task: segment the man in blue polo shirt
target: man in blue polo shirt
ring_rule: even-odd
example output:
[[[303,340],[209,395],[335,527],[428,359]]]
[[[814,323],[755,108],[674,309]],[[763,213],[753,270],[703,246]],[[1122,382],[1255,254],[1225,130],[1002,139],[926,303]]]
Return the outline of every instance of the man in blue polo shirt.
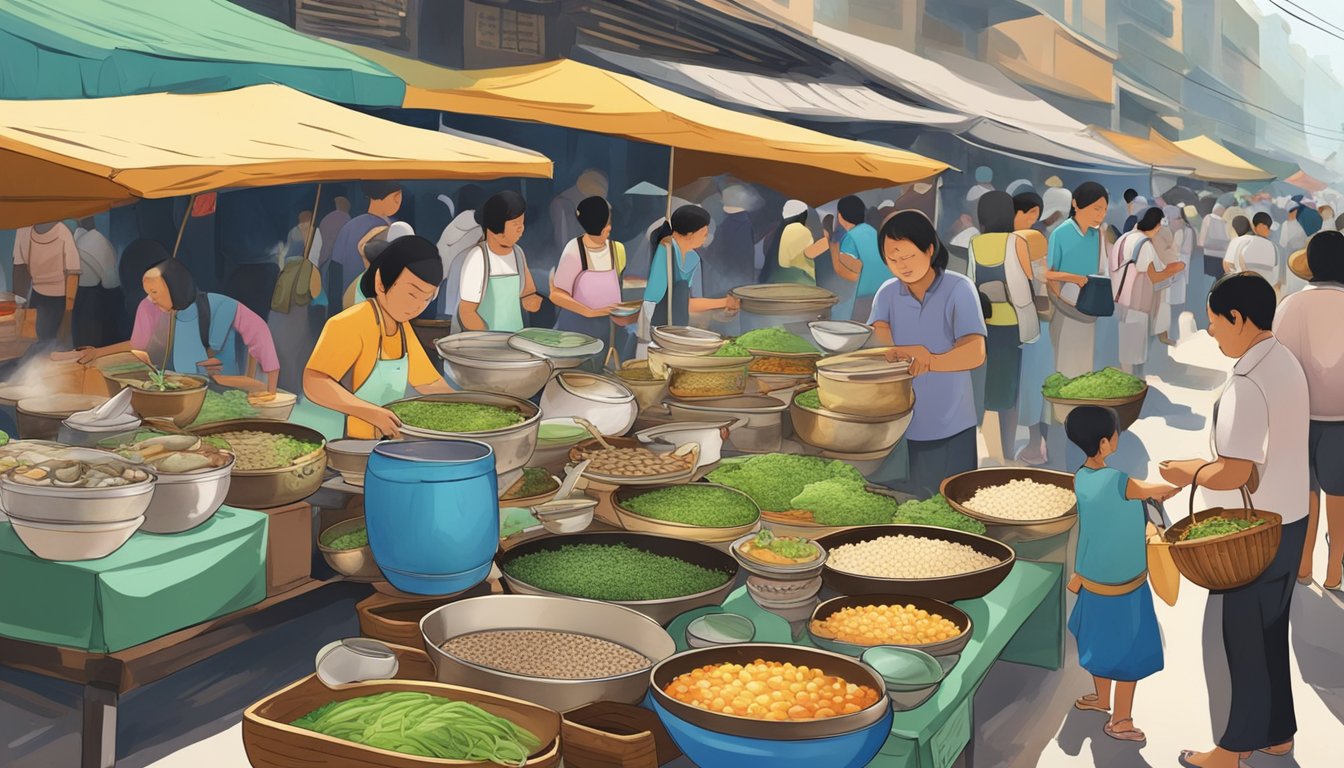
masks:
[[[842,276],[856,283],[852,319],[858,322],[865,322],[868,318],[877,290],[894,276],[883,260],[878,244],[878,234],[876,229],[866,223],[867,207],[859,197],[850,195],[840,200],[837,205],[840,226],[846,231],[839,244],[837,254],[837,265]],[[839,317],[835,319],[851,319]]]

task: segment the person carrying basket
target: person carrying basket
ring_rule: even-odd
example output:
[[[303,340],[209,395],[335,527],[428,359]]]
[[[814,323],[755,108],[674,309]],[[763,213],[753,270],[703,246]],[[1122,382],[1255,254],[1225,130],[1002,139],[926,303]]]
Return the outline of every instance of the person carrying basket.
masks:
[[[1205,768],[1237,768],[1241,759],[1256,750],[1280,756],[1291,752],[1296,728],[1289,660],[1289,611],[1307,526],[1308,506],[1309,395],[1306,377],[1297,359],[1272,334],[1276,305],[1275,289],[1262,277],[1253,273],[1235,273],[1217,280],[1208,297],[1209,332],[1225,355],[1238,361],[1213,413],[1214,460],[1192,459],[1162,462],[1162,478],[1182,488],[1197,482],[1210,490],[1229,491],[1257,485],[1251,498],[1255,508],[1276,513],[1281,520],[1281,538],[1276,552],[1262,573],[1243,586],[1221,591],[1223,643],[1227,658],[1231,691],[1227,724],[1214,749],[1205,752],[1185,751],[1178,757],[1181,765]]]

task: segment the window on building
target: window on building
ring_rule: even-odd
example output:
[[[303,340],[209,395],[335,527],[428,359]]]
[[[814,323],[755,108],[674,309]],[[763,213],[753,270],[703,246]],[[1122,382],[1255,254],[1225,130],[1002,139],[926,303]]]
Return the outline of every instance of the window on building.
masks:
[[[1174,33],[1174,12],[1172,4],[1166,0],[1119,0],[1119,6],[1132,18],[1147,28],[1165,38],[1171,37]]]

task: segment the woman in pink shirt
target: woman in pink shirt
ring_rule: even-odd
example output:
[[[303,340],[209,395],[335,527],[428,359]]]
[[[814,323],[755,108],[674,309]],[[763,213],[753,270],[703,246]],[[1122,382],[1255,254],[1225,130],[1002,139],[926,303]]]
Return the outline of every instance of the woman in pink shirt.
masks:
[[[566,244],[552,279],[551,299],[558,309],[556,329],[584,333],[607,342],[611,321],[623,325],[633,322],[635,318],[611,318],[612,307],[622,301],[621,277],[626,261],[624,245],[611,240],[611,207],[603,197],[589,197],[579,203],[575,214],[585,233]]]

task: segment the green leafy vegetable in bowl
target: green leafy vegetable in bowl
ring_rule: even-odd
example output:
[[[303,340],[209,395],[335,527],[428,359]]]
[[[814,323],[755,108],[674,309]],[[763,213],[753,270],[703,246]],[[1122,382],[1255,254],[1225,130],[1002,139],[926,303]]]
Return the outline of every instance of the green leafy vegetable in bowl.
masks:
[[[818,390],[814,388],[805,391],[799,394],[795,398],[795,402],[802,407],[817,410],[822,409]]]
[[[323,541],[323,545],[331,549],[340,550],[348,550],[361,548],[369,545],[367,527],[361,527],[354,530],[346,532]]]
[[[8,444],[10,440],[10,436],[2,430],[0,430],[0,446]]]
[[[839,478],[862,484],[864,479],[857,469],[842,461],[817,457],[778,453],[755,455],[741,462],[724,463],[708,475],[709,481],[742,491],[752,498],[762,511],[784,512],[794,509],[793,501],[810,483]]]
[[[713,356],[718,357],[747,357],[751,356],[751,352],[740,340],[734,339],[730,339],[715,352]]]
[[[740,493],[728,489],[700,483],[696,483],[652,490],[621,501],[621,506],[633,513],[656,520],[703,527],[732,527],[750,524],[758,517],[758,511],[751,501]]]
[[[767,327],[746,332],[736,338],[735,342],[746,349],[788,354],[801,353],[814,353],[818,352],[817,348],[808,340],[781,327]]]
[[[635,601],[668,599],[706,592],[724,586],[731,574],[705,568],[673,557],[658,555],[624,544],[576,544],[525,554],[509,562],[503,567],[506,574],[543,590],[567,596],[608,601]]]
[[[814,560],[819,556],[819,549],[812,541],[801,537],[778,537],[770,529],[764,529],[742,547],[744,554],[755,559],[776,564],[796,564]]]
[[[528,467],[523,470],[522,478],[501,497],[501,501],[506,501],[527,498],[548,492],[557,488],[558,484],[549,471],[540,467]]]
[[[258,413],[248,402],[246,393],[240,390],[229,390],[221,393],[213,391],[207,392],[201,410],[191,426],[224,421],[254,418]]]
[[[1241,532],[1261,525],[1265,522],[1259,519],[1251,520],[1217,517],[1200,521],[1190,526],[1181,537],[1181,541],[1188,541],[1229,535]]]
[[[1051,374],[1044,382],[1042,392],[1045,397],[1070,400],[1115,399],[1135,396],[1144,390],[1145,384],[1142,380],[1117,369],[1108,367],[1099,371],[1090,372],[1071,379],[1058,372]]]
[[[491,431],[514,426],[523,422],[525,418],[516,410],[485,404],[461,402],[444,402],[417,400],[392,404],[389,408],[407,426],[447,433],[471,433]]]
[[[577,348],[590,342],[591,338],[575,332],[541,328],[528,328],[516,334],[518,336],[529,341],[546,346],[560,349]]]
[[[334,738],[402,754],[450,760],[486,761],[504,766],[520,766],[543,745],[536,735],[508,720],[494,715],[475,705],[425,693],[409,691],[390,691],[326,704],[293,722],[293,726]]]
[[[897,502],[889,497],[866,490],[864,482],[846,478],[836,478],[808,484],[792,501],[792,508],[810,512],[816,524],[827,526],[851,526],[889,524],[897,508]]]
[[[892,521],[897,524],[928,525],[984,535],[987,530],[983,523],[960,513],[951,507],[940,493],[928,499],[908,501],[900,504]]]

